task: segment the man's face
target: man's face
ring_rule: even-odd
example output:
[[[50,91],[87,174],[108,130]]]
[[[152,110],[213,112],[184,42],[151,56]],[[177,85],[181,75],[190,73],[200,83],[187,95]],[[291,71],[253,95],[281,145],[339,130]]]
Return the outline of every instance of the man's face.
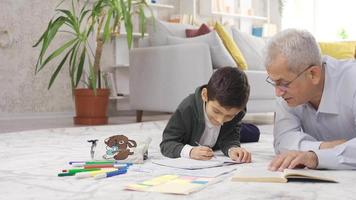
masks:
[[[289,71],[287,66],[287,61],[284,57],[280,56],[267,68],[267,73],[269,74],[269,78],[276,83],[275,92],[276,96],[281,97],[285,100],[290,107],[294,107],[309,102],[310,98],[311,89],[313,86],[312,82],[306,76],[309,66],[305,66],[305,70],[298,74]],[[286,85],[286,87],[282,86]]]

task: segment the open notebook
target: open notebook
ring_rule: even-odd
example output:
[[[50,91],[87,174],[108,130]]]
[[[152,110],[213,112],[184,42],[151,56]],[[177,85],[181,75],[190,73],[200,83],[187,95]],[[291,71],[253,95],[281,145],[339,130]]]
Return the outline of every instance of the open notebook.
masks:
[[[166,174],[168,175],[163,175],[156,177],[140,182],[128,185],[124,188],[127,190],[151,192],[169,193],[173,194],[184,194],[186,195],[200,190],[204,188],[209,185],[222,181],[226,177],[220,178],[206,178],[191,176],[182,176],[171,174]]]
[[[186,158],[177,158],[171,159],[173,158],[156,159],[152,159],[152,163],[164,166],[173,167],[171,168],[190,169],[199,169],[215,167],[227,165],[236,164],[240,163],[241,162],[234,161],[230,159],[231,158],[221,155],[219,155],[214,157],[210,160],[202,161],[204,160],[197,160]]]
[[[270,171],[265,167],[261,168],[262,167],[256,167],[246,166],[238,169],[231,179],[232,181],[249,182],[274,182],[285,183],[291,180],[305,181],[326,182],[338,182],[332,178],[328,177],[327,171],[314,170],[308,169],[286,169],[282,172]]]

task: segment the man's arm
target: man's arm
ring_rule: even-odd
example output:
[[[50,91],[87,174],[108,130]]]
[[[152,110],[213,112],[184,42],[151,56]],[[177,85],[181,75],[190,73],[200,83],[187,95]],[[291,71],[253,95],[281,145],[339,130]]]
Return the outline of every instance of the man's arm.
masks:
[[[353,139],[346,141],[346,139],[343,139],[331,141],[321,141],[318,147],[314,149],[295,149],[298,150],[303,150],[301,151],[289,151],[282,153],[278,152],[278,155],[274,158],[270,164],[270,170],[280,170],[286,168],[294,168],[300,166],[306,166],[310,168],[339,169],[356,169],[356,154],[353,152],[356,152],[356,138],[354,137]],[[353,101],[354,105],[352,106],[354,118],[354,124],[356,127],[356,100]],[[280,137],[279,139],[283,145],[286,145]],[[299,142],[303,142],[302,138],[300,138]],[[278,120],[287,120],[282,118]],[[314,142],[308,140],[306,142]]]
[[[311,136],[301,131],[301,124],[300,120],[296,114],[292,112],[282,98],[278,98],[277,100],[276,113],[276,117],[274,127],[274,148],[276,153],[279,154],[287,150],[307,151],[320,149],[319,148],[321,141],[317,141],[317,140]]]

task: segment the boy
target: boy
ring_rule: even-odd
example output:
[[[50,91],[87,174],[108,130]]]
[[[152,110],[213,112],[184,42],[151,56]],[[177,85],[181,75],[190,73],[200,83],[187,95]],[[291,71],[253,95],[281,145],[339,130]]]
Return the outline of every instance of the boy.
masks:
[[[258,141],[259,136],[259,132],[258,128],[251,124],[246,127],[241,126],[241,121],[245,114],[250,89],[246,75],[235,67],[224,67],[217,70],[209,80],[208,84],[197,88],[195,92],[184,99],[170,119],[163,133],[163,139],[160,145],[161,153],[165,156],[172,158],[183,157],[201,160],[209,160],[214,156],[213,150],[221,149],[224,154],[233,160],[243,162],[251,162],[251,154],[243,148],[240,147],[240,129],[243,128],[242,134],[254,134],[254,138],[249,141]]]

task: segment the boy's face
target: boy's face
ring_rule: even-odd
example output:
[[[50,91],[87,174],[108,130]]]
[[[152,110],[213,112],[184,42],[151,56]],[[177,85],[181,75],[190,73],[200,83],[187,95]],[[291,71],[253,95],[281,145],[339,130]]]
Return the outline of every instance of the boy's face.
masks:
[[[219,102],[216,100],[210,100],[208,101],[207,93],[207,89],[203,88],[201,93],[203,101],[206,103],[206,112],[209,119],[211,123],[215,126],[220,126],[224,124],[224,123],[232,120],[242,109],[231,107],[233,108],[228,108],[221,106]]]

